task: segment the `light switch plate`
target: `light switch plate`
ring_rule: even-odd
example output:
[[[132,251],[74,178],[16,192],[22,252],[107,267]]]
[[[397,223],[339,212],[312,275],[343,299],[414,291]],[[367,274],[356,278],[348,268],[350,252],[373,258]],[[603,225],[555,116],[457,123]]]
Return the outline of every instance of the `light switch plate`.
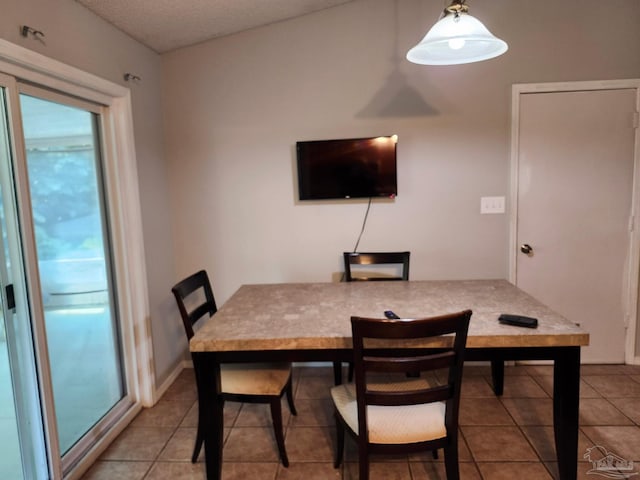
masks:
[[[491,197],[481,197],[480,214],[500,214],[505,213],[505,196],[493,196]]]

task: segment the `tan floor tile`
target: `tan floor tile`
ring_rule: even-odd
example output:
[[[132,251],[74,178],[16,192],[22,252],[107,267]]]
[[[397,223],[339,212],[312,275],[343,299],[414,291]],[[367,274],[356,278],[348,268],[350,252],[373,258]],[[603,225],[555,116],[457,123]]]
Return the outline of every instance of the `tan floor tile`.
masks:
[[[230,427],[234,426],[240,412],[244,404],[237,402],[231,402],[227,401],[224,405],[223,412],[223,419],[224,425]],[[197,420],[197,413],[196,415],[196,422]]]
[[[307,463],[291,463],[289,467],[287,468],[280,466],[275,480],[329,480],[333,479],[338,480],[342,480],[342,468],[333,468],[333,462],[315,463],[317,462],[311,462]]]
[[[587,462],[581,462],[577,464],[577,478],[581,480],[600,479],[604,479],[608,477],[594,474],[592,464]],[[545,462],[545,465],[551,474],[554,480],[561,480],[557,468],[557,463],[553,462]]]
[[[255,404],[245,403],[240,410],[235,422],[234,426],[243,427],[272,427],[273,425],[270,406],[267,404]],[[281,403],[282,415],[282,421],[285,427],[288,423],[291,415],[285,400],[283,398]]]
[[[603,447],[608,451],[615,454],[627,460],[636,462],[640,462],[640,427],[634,426],[587,426],[582,428],[582,430],[593,444]]]
[[[413,480],[447,480],[444,463],[414,462],[410,462],[410,468]],[[461,463],[459,465],[460,480],[482,480],[480,475],[474,463]]]
[[[345,435],[345,442],[344,461],[346,463],[358,462],[358,450],[356,440],[349,435]],[[372,454],[370,462],[406,462],[408,459],[408,455],[404,454]],[[432,460],[432,452],[426,452],[425,454],[428,459]],[[335,438],[331,438],[334,443],[333,448],[335,452]],[[419,456],[415,458],[419,460],[421,454],[414,454]]]
[[[199,463],[193,464],[189,462],[155,462],[145,480],[206,480],[205,463]]]
[[[543,461],[552,462],[556,460],[555,440],[552,426],[523,426],[522,430],[530,443],[532,444],[538,455]],[[579,430],[578,438],[577,461],[585,461],[583,457],[585,450],[593,445],[583,432]]]
[[[333,374],[329,375],[301,377],[298,386],[295,397],[295,400],[300,399],[318,399],[327,398],[330,394],[330,389],[334,386]]]
[[[485,377],[481,376],[465,376],[462,382],[461,396],[465,398],[478,398],[495,397],[492,387]]]
[[[631,425],[634,423],[611,403],[605,399],[594,399],[587,398],[581,399],[579,408],[580,414],[579,420],[581,425]],[[640,401],[636,399],[636,403],[640,404]]]
[[[582,378],[599,393],[605,397],[617,398],[628,397],[635,397],[640,398],[640,383],[636,382],[628,375],[587,375]]]
[[[458,447],[459,451],[458,453],[460,462],[471,462],[474,460],[465,438],[461,430],[460,431],[458,437]],[[438,458],[444,459],[444,455],[441,451]]]
[[[462,431],[472,454],[476,461],[487,461],[492,462],[499,461],[503,462],[516,461],[537,461],[538,458],[535,452],[518,427],[512,426],[464,426]]]
[[[198,404],[196,401],[193,406],[190,408],[180,424],[179,427],[197,427],[198,421]],[[225,419],[225,426],[227,423]]]
[[[553,478],[545,466],[541,463],[526,463],[522,462],[514,463],[508,463],[502,462],[500,463],[478,463],[478,467],[484,480],[511,480],[516,478],[519,480],[552,480]]]
[[[222,468],[222,478],[225,480],[275,480],[278,468],[278,463],[242,463],[228,462],[224,461]]]
[[[162,400],[186,403],[190,405],[197,401],[198,397],[197,394],[197,390],[195,384],[187,385],[183,387],[174,387],[174,383],[165,393],[162,397]]]
[[[192,403],[197,400],[197,388],[195,380],[195,376],[192,369],[184,369],[166,391],[162,397],[164,400],[188,402]]]
[[[552,421],[552,367],[548,365],[506,366],[505,371],[505,395],[496,398],[492,392],[489,365],[466,365],[460,416],[460,471],[462,480],[495,480],[506,478],[546,480],[557,477]],[[333,468],[335,436],[333,409],[329,391],[333,384],[333,367],[327,366],[294,368],[294,388],[299,416],[291,416],[285,401],[282,409],[286,424],[285,441],[291,465],[287,470],[279,462],[268,406],[226,402],[224,410],[225,436],[223,480],[355,480],[357,476],[357,449],[354,441],[347,435],[345,446],[345,464],[337,470]],[[190,463],[197,425],[197,403],[193,369],[187,369],[181,373],[155,407],[143,411],[84,476],[82,480],[182,480],[205,479],[203,453],[195,466]],[[640,463],[640,438],[640,416],[640,367],[619,365],[583,365],[582,369],[579,443],[578,448],[578,478],[585,478],[592,465],[583,458],[584,452],[595,445],[600,445],[628,460]],[[430,453],[394,456],[372,456],[371,480],[436,480],[445,478],[443,454],[441,449],[435,461]],[[540,457],[546,464],[538,463]]]
[[[321,376],[333,378],[333,365],[319,366],[303,366],[294,368],[294,375],[298,375],[300,377]],[[343,362],[343,378],[346,378],[347,370],[347,364]]]
[[[510,376],[527,376],[529,375],[527,369],[522,366],[518,365],[505,365],[504,371],[505,377]]]
[[[513,421],[508,412],[504,407],[501,401],[497,397],[483,398],[466,398],[461,398],[460,404],[459,419],[459,425],[512,425]]]
[[[160,461],[171,461],[186,462],[190,461],[195,443],[197,428],[178,428],[169,440],[157,459]],[[199,457],[203,458],[202,451]]]
[[[81,480],[142,480],[151,467],[153,462],[111,461],[98,461],[91,467],[89,471],[84,474]]]
[[[491,376],[491,368],[487,365],[483,365],[475,364],[472,362],[465,362],[463,370],[463,378],[469,376]]]
[[[512,377],[505,378],[502,398],[549,398],[549,396],[530,376],[510,376]]]
[[[580,398],[601,398],[602,396],[592,387],[583,380],[581,378],[580,385]],[[551,395],[549,396],[552,396],[552,392]]]
[[[609,398],[608,400],[612,403],[624,414],[634,422],[638,425],[640,425],[640,401],[635,398]]]
[[[553,397],[553,376],[537,376],[533,379],[541,386],[541,388],[545,391],[549,397]],[[597,392],[588,384],[582,380],[580,382],[580,398],[602,398],[602,396]]]
[[[193,402],[169,401],[162,399],[152,408],[146,408],[141,411],[134,420],[131,425],[137,427],[175,427],[179,426],[193,405]]]
[[[279,462],[279,456],[275,439],[272,428],[264,427],[234,427],[227,439],[223,449],[223,462]],[[287,439],[285,436],[285,445],[291,461]]]
[[[285,442],[290,463],[307,462],[323,462],[330,461],[334,458],[335,440],[335,428],[331,427],[290,427],[287,431]]]
[[[536,376],[532,377],[537,384],[542,388],[549,397],[553,397],[553,376],[545,375]],[[581,393],[582,395],[582,390]]]
[[[173,433],[174,428],[158,427],[136,427],[130,426],[124,430],[122,434],[111,444],[101,457],[101,460],[145,460],[152,461],[156,459],[161,451],[164,447]]]
[[[301,378],[300,372],[296,368],[292,368],[292,392],[295,400],[295,397],[299,383],[299,379]]]
[[[297,399],[296,404],[297,416],[290,416],[289,425],[294,427],[311,426],[335,426],[334,407],[331,398],[324,398],[322,399]]]
[[[186,381],[193,382],[195,385],[195,372],[193,367],[192,364],[182,370],[178,376],[176,380],[177,381]]]
[[[411,480],[411,474],[408,462],[381,462],[380,463],[374,462],[370,462],[370,473],[369,480]],[[358,480],[359,476],[358,471],[359,466],[358,463],[352,462],[347,462],[344,467],[344,471],[343,480]]]
[[[373,454],[369,457],[371,462],[380,463],[386,462],[387,463],[400,463],[408,461],[408,455],[404,454]],[[358,455],[357,448],[354,443],[353,447],[345,447],[344,462],[347,463],[358,462]],[[424,455],[425,460],[433,461],[432,452],[425,452]],[[414,454],[419,456],[415,458],[418,459],[420,454]],[[439,455],[442,455],[441,451]]]
[[[523,368],[527,374],[533,377],[542,376],[553,376],[553,372],[554,368],[553,365],[522,365],[521,368]]]
[[[413,453],[408,455],[408,460],[411,462],[444,462],[444,453],[442,449],[438,449],[438,458],[434,460],[432,452],[427,452]],[[458,456],[460,462],[472,462],[473,458],[470,452],[463,435],[460,431],[458,438]]]
[[[640,366],[632,365],[613,364],[609,365],[596,364],[594,365],[581,365],[581,376],[592,375],[630,375],[635,374],[640,375]]]
[[[223,419],[225,427],[230,427],[234,425],[240,410],[243,404],[238,402],[225,402],[223,413]],[[189,410],[183,419],[179,426],[182,427],[197,427],[198,419],[198,406],[197,401]]]
[[[553,425],[553,409],[552,400],[547,398],[506,398],[501,401],[505,407],[518,425]]]

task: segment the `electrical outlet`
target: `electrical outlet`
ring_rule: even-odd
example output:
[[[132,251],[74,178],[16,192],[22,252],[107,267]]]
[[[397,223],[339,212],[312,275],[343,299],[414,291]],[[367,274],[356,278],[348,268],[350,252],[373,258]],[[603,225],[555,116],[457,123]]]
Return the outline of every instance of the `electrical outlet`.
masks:
[[[501,214],[505,213],[505,196],[494,196],[492,197],[481,197],[480,214]]]

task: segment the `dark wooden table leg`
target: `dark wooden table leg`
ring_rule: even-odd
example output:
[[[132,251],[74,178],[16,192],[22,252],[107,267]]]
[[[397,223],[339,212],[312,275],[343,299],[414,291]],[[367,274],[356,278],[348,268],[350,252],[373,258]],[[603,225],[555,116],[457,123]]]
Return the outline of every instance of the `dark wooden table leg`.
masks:
[[[334,385],[338,385],[342,384],[342,362],[340,361],[334,361],[333,363],[334,377]]]
[[[504,378],[504,360],[491,360],[491,371],[493,386],[493,388],[495,395],[500,396],[503,394]]]
[[[554,382],[553,409],[554,431],[559,477],[564,480],[577,480],[577,466],[579,419],[580,354],[580,347],[567,347],[559,349],[559,353],[554,362]]]
[[[223,431],[223,402],[220,396],[220,364],[216,360],[215,354],[210,352],[193,352],[193,357],[198,393],[199,424],[203,430],[206,470],[206,480],[221,480],[222,467]]]

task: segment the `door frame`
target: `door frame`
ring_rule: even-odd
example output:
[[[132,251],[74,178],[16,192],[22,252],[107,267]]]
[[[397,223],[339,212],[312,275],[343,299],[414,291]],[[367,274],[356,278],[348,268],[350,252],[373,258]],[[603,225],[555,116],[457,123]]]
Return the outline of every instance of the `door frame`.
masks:
[[[635,127],[634,158],[634,174],[632,192],[632,202],[629,223],[630,249],[628,262],[626,266],[626,276],[624,290],[625,332],[625,360],[627,364],[640,364],[640,348],[636,348],[640,343],[640,339],[636,339],[638,319],[638,289],[640,285],[640,235],[637,216],[640,210],[640,137],[638,130],[640,103],[640,79],[585,81],[546,83],[516,84],[512,85],[510,178],[509,248],[509,281],[516,285],[517,275],[517,255],[518,199],[520,112],[520,99],[523,94],[581,91],[613,90],[622,89],[635,89],[636,93],[635,112],[630,120]]]

